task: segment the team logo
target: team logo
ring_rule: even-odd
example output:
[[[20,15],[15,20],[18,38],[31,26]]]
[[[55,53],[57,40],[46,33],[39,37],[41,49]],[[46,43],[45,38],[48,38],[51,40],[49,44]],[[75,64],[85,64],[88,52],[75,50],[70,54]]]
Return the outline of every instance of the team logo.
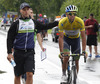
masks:
[[[32,25],[34,23],[30,22],[29,25]]]
[[[63,26],[63,23],[61,23],[61,26]]]
[[[79,29],[82,30],[82,28]]]

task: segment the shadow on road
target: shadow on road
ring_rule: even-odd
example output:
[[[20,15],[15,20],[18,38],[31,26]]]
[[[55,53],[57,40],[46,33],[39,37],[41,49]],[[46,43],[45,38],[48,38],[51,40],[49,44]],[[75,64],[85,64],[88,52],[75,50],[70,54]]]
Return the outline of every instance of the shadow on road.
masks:
[[[96,58],[92,59],[93,58],[88,58],[87,61],[86,66],[86,70],[88,70],[92,72],[97,72],[99,76],[100,74],[100,58]]]
[[[1,71],[0,69],[0,74],[6,73],[6,71]]]

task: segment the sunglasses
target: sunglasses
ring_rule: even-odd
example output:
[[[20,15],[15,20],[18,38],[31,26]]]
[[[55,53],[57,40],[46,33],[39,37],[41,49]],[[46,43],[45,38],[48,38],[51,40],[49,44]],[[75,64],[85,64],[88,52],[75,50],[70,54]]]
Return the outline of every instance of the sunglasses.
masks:
[[[66,13],[71,16],[73,15],[76,16],[78,14],[76,13]]]

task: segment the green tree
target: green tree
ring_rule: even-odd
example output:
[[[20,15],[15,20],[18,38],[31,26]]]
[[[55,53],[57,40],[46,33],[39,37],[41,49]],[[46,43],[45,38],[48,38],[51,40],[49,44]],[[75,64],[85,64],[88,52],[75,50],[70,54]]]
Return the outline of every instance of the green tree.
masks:
[[[49,16],[59,15],[58,14],[58,13],[62,4],[65,0],[0,0],[1,1],[0,4],[2,4],[2,5],[6,11],[19,11],[19,7],[21,3],[26,2],[30,4],[30,5],[33,9],[34,13],[39,14],[40,13],[45,14]],[[1,10],[3,11],[2,8]]]
[[[99,20],[100,16],[100,9],[99,11],[100,7],[99,4],[100,6],[100,0],[66,0],[62,5],[60,9],[59,15],[60,14],[65,13],[65,7],[69,5],[76,5],[78,7],[79,11],[78,12],[78,16],[82,18],[85,16],[87,16],[88,17],[90,13],[93,13],[94,14],[96,19],[100,22],[100,18]]]

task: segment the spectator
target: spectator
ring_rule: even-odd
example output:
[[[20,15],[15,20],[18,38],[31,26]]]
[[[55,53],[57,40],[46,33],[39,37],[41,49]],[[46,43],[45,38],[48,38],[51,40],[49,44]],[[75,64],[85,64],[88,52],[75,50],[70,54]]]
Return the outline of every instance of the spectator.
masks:
[[[84,24],[87,19],[86,15],[83,20],[84,22]]]
[[[39,29],[37,32],[35,29],[35,33],[36,35],[34,36],[37,36],[37,39],[40,46],[43,52],[45,49],[42,44],[42,43],[41,39],[42,40]],[[26,74],[26,73],[22,75],[22,80],[23,84],[27,83],[26,82],[26,77],[27,79]],[[32,19],[34,19],[33,15],[34,15],[32,7],[31,9],[30,7],[29,14],[30,15]],[[34,64],[33,66],[35,69],[35,62],[33,58],[34,63],[32,64]],[[34,38],[35,40],[35,37]]]
[[[41,24],[41,23],[35,20],[30,18],[29,13],[29,9],[30,7],[28,3],[22,3],[20,6],[20,10],[21,16],[18,20],[12,23],[8,31],[7,38],[7,51],[8,55],[7,58],[10,63],[13,58],[16,64],[16,66],[14,68],[15,79],[14,80],[14,84],[21,84],[20,79],[20,77],[21,75],[26,73],[27,78],[26,80],[26,84],[33,84],[33,75],[35,70],[34,65],[35,65],[34,62],[34,58],[35,50],[34,52],[35,43],[34,39],[35,31],[34,31],[35,29],[39,30],[48,29],[52,28],[58,25],[58,22],[56,21],[52,23],[49,23],[45,25],[46,24]],[[14,55],[12,52],[12,47],[14,50]]]
[[[100,57],[97,52],[97,32],[94,31],[95,27],[94,24],[96,23],[98,26],[98,23],[96,19],[94,19],[94,15],[92,14],[91,13],[88,20],[86,20],[85,25],[87,37],[87,44],[89,47],[90,54],[89,57],[92,57],[92,45],[94,45],[95,55],[96,59],[98,57]]]
[[[47,16],[45,14],[44,16],[44,20],[43,18],[44,24],[45,24],[49,23],[48,22]],[[45,34],[45,40],[48,40],[48,35],[47,30],[44,30]]]
[[[5,16],[2,18],[4,18],[3,21],[5,31],[6,29],[7,20]]]
[[[43,24],[44,24],[44,20],[43,19],[42,14],[39,14],[39,18],[36,20],[38,21]],[[41,30],[40,34],[41,33],[42,40],[43,42],[43,38],[45,37],[45,30]]]

